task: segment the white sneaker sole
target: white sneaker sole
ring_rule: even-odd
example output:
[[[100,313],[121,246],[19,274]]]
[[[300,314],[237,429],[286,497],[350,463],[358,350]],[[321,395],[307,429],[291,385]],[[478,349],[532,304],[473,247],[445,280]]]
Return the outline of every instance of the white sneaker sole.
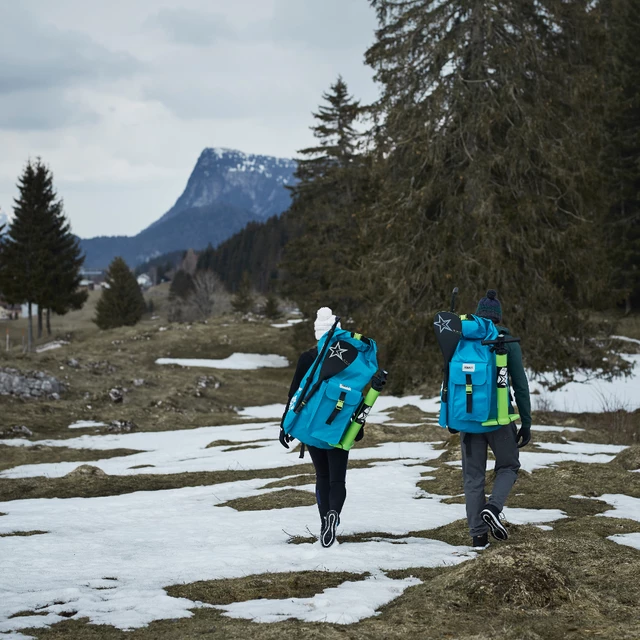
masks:
[[[498,517],[493,514],[493,512],[488,509],[484,509],[481,513],[481,518],[489,527],[492,536],[497,540],[504,541],[508,539],[509,535],[507,530],[501,522]]]
[[[326,527],[321,536],[321,543],[323,547],[327,548],[333,545],[336,539],[336,531],[338,516],[335,511],[330,511],[326,517],[327,522]]]

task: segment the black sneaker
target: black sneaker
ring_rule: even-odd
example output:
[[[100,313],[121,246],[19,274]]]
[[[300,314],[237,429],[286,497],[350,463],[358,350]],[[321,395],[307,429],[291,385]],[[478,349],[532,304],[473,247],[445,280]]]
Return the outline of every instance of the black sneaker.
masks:
[[[508,539],[509,535],[507,530],[500,520],[500,511],[492,505],[488,504],[481,510],[481,518],[489,527],[492,535],[496,540],[504,541]]]
[[[329,547],[336,541],[336,528],[339,522],[339,518],[338,513],[334,510],[332,510],[327,513],[321,535],[321,543],[323,547]]]
[[[488,534],[487,533],[477,536],[473,536],[473,540],[472,547],[482,549],[488,547]]]

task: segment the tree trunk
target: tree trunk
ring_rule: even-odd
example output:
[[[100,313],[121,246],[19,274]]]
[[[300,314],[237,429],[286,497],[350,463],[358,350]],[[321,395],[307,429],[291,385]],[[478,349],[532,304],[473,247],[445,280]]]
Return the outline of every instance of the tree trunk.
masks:
[[[51,326],[51,310],[47,308],[46,313],[46,325],[47,335],[50,336],[52,335]]]
[[[41,305],[38,305],[38,314],[37,329],[38,333],[37,335],[38,339],[42,337],[43,331],[43,311]]]
[[[28,332],[27,347],[27,351],[29,352],[31,351],[33,334],[32,309],[32,304],[30,301],[28,304]]]

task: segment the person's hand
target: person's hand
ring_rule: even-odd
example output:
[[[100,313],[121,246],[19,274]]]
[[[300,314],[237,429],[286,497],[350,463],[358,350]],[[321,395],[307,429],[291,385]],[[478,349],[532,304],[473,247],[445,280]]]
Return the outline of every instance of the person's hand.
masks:
[[[518,448],[522,448],[526,446],[530,442],[531,438],[531,426],[520,426],[522,427],[518,430],[516,440]]]
[[[284,447],[289,450],[289,445],[288,443],[295,439],[288,434],[287,434],[281,426],[279,437],[279,440],[283,447]]]
[[[371,386],[375,391],[382,392],[383,389],[386,383],[387,377],[387,372],[383,370],[379,370],[374,376],[371,381]]]

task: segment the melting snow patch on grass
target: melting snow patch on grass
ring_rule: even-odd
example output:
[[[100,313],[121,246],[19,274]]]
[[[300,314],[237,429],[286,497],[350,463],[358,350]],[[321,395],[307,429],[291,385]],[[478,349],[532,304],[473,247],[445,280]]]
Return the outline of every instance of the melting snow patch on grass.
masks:
[[[45,352],[50,350],[57,349],[69,344],[69,341],[60,340],[56,340],[58,341],[53,341],[40,346],[35,349],[36,352],[39,353]]]
[[[475,557],[469,547],[455,547],[439,541],[422,538],[405,538],[341,544],[327,551],[318,544],[289,544],[283,528],[294,535],[307,536],[307,527],[320,528],[316,506],[259,511],[239,511],[220,505],[237,498],[256,496],[275,490],[263,488],[270,480],[258,479],[216,485],[85,499],[19,500],[1,504],[0,533],[24,530],[46,529],[49,533],[34,537],[0,537],[0,553],[3,558],[0,606],[0,632],[18,632],[34,625],[32,618],[12,615],[21,611],[39,611],[37,625],[46,626],[59,621],[61,612],[75,610],[78,618],[88,617],[93,624],[107,624],[123,629],[139,628],[159,619],[187,617],[197,604],[188,600],[169,597],[163,588],[173,584],[279,572],[316,570],[376,573],[387,570],[453,565]],[[444,505],[438,496],[416,500],[416,484],[428,468],[390,463],[384,466],[351,470],[349,480],[350,496],[342,515],[349,532],[383,531],[404,536],[408,531],[443,526],[463,517],[464,505]],[[369,615],[394,595],[389,583],[388,587],[360,591],[363,607],[360,616]],[[343,614],[352,616],[351,606],[343,606]],[[338,601],[333,599],[332,612],[337,613]]]
[[[411,577],[401,580],[394,580],[382,575],[376,575],[359,582],[345,582],[337,587],[327,589],[311,598],[292,598],[284,600],[254,600],[215,607],[225,611],[225,615],[234,618],[250,619],[255,622],[270,623],[283,621],[291,618],[311,622],[323,622],[337,624],[351,624],[376,614],[377,609],[403,594],[407,588],[422,583],[419,579]]]
[[[300,323],[304,321],[303,319],[291,319],[284,322],[286,323],[281,323],[271,324],[271,327],[280,329],[292,327],[294,325]]]
[[[141,451],[136,454],[99,460],[90,463],[110,475],[167,474],[201,471],[218,471],[240,469],[264,469],[295,465],[300,463],[297,452],[284,450],[277,439],[278,423],[249,423],[224,426],[162,432],[141,432],[125,434],[89,435],[63,440],[21,441],[20,446],[30,446],[39,445],[80,449],[106,450],[121,448]],[[434,450],[434,443],[405,443],[387,442],[374,447],[357,447],[352,450],[351,459],[410,459],[416,461],[434,460],[442,454],[442,450]],[[61,477],[77,468],[78,462],[61,462],[18,466],[1,472],[0,476],[13,478],[38,476]],[[229,450],[229,442],[241,444],[251,443],[258,448]],[[208,446],[218,441],[226,443],[218,446]],[[18,442],[6,441],[17,446]]]
[[[279,403],[259,406],[246,407],[238,412],[240,416],[257,419],[280,419],[287,405]]]
[[[561,426],[538,425],[534,425],[531,427],[532,431],[543,432],[562,432],[566,431],[573,432],[581,432],[585,429],[575,427]]]
[[[289,360],[283,356],[270,354],[269,355],[245,353],[235,353],[224,359],[191,359],[169,358],[160,358],[156,360],[156,364],[165,365],[175,364],[184,367],[211,368],[232,370],[254,370],[260,368],[280,368],[289,367]]]
[[[537,380],[530,380],[530,391],[541,393],[539,397],[549,411],[553,410],[574,413],[591,412],[596,413],[621,409],[632,411],[640,408],[640,354],[629,354],[624,357],[633,364],[633,368],[630,376],[609,381],[600,379],[590,379],[584,374],[577,375],[575,380],[554,391],[549,391]]]
[[[574,462],[598,464],[605,464],[610,462],[614,459],[615,455],[628,447],[616,445],[569,442],[564,444],[550,443],[533,443],[538,447],[552,451],[552,453],[533,451],[526,449],[520,449],[519,457],[522,470],[531,473],[536,470],[552,466],[562,462]],[[446,464],[455,467],[461,467],[461,461],[448,461]],[[487,470],[491,471],[496,463],[492,460],[487,460]]]
[[[106,423],[88,420],[84,421],[79,421],[69,425],[68,429],[92,428],[106,426]]]
[[[640,498],[636,498],[622,494],[605,494],[595,499],[604,501],[613,506],[614,509],[597,515],[603,517],[608,517],[628,519],[634,520],[640,522]],[[640,533],[636,533],[622,534],[609,536],[608,539],[620,544],[640,550]]]

